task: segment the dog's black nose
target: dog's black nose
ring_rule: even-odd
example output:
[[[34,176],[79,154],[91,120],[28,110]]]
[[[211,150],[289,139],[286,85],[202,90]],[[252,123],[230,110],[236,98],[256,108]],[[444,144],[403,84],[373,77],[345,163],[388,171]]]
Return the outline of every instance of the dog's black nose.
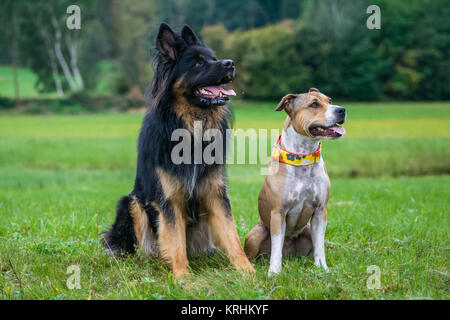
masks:
[[[346,112],[346,109],[343,107],[336,107],[335,111],[338,115],[343,116],[345,116]]]
[[[228,59],[226,60],[222,60],[222,65],[226,68],[234,68],[234,64],[233,60]]]
[[[335,108],[337,123],[339,124],[343,124],[345,122],[346,118],[346,109],[343,107],[337,107]]]

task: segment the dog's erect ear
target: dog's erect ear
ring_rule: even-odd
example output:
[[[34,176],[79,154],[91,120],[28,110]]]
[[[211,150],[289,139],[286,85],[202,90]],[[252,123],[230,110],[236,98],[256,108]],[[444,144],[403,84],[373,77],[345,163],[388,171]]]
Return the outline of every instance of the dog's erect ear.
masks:
[[[175,61],[177,54],[177,41],[179,37],[167,23],[161,23],[158,34],[157,39],[157,48],[159,52],[164,56],[169,58]]]
[[[289,110],[297,96],[296,94],[287,94],[289,95],[285,95],[281,100],[275,111],[280,111],[286,109],[288,109],[285,111],[289,111]]]
[[[309,91],[310,92],[320,92],[318,89],[313,87],[314,88],[310,88]]]
[[[200,41],[193,31],[188,25],[185,25],[182,30],[181,33],[181,35],[184,41],[189,45],[198,45],[202,43]]]

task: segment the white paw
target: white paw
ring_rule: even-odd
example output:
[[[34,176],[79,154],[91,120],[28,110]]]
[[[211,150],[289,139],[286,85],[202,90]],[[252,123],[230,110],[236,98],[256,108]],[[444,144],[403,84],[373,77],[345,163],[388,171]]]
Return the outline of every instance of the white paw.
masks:
[[[268,273],[268,277],[271,278],[276,276],[280,273],[278,272],[276,272],[270,271]]]
[[[319,259],[315,261],[315,265],[320,269],[322,269],[326,272],[327,272],[328,274],[329,270],[325,261],[325,259]]]
[[[281,265],[279,266],[270,266],[268,273],[268,277],[273,277],[277,275],[281,272]]]

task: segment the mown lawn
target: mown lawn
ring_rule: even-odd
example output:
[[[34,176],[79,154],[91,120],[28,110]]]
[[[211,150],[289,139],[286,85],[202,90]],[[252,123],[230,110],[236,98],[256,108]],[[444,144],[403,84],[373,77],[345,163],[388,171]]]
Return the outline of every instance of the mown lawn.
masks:
[[[315,268],[309,259],[285,259],[283,272],[276,278],[267,278],[268,259],[255,260],[257,275],[243,275],[233,270],[224,255],[191,259],[192,276],[177,282],[159,260],[138,256],[117,260],[106,255],[100,245],[100,233],[113,222],[115,204],[118,198],[132,190],[136,153],[136,139],[142,118],[140,114],[111,114],[68,116],[32,116],[0,114],[0,298],[9,299],[208,299],[415,299],[420,298],[449,299],[449,260],[450,136],[450,102],[436,103],[378,103],[374,104],[340,103],[348,108],[347,136],[341,140],[324,143],[323,153],[332,182],[332,191],[328,208],[329,224],[326,236],[327,259],[331,272],[325,273]],[[230,195],[236,223],[242,240],[258,218],[256,206],[258,193],[264,178],[259,171],[260,165],[228,165]],[[237,102],[235,108],[235,128],[250,129],[276,129],[282,126],[284,114],[273,112],[276,103]],[[67,269],[71,264],[81,267],[81,290],[67,289]],[[369,276],[366,270],[370,265],[379,266],[381,273],[381,289],[367,289],[366,282]]]
[[[37,75],[33,73],[30,69],[24,68],[18,68],[19,94],[21,98],[51,97],[57,97],[56,92],[41,94],[43,93],[39,93],[35,86],[37,79]],[[12,67],[8,66],[0,66],[0,96],[10,97],[14,97],[15,92],[14,85],[14,75]]]

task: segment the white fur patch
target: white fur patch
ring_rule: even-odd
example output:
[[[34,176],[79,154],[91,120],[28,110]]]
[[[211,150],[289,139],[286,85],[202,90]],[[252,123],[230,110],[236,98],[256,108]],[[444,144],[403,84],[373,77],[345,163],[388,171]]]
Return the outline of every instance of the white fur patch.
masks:
[[[287,221],[283,220],[280,232],[280,234],[271,236],[271,254],[269,271],[268,273],[269,277],[273,276],[281,272],[282,266],[282,251],[284,243],[285,232],[286,228],[286,222]]]

